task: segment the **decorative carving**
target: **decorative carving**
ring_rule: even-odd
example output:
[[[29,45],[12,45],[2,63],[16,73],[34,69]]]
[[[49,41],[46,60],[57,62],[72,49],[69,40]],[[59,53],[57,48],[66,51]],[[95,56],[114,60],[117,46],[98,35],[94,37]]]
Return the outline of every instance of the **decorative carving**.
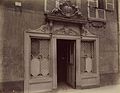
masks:
[[[61,28],[60,28],[54,31],[53,34],[66,35],[77,35],[77,36],[81,34],[77,33],[78,32],[73,30],[73,29],[67,27],[63,27]]]
[[[48,12],[45,14],[46,20],[47,22],[54,21],[65,22],[78,24],[82,24],[83,25],[87,23],[87,21],[86,17],[83,16],[78,6],[77,6],[73,4],[72,4],[70,0],[65,0],[65,1],[57,5],[58,6],[51,11],[52,12]]]
[[[46,33],[50,33],[50,26],[47,24],[43,25],[39,28],[34,30],[32,30],[30,28],[29,32],[33,32]]]
[[[83,25],[82,30],[81,36],[97,36],[93,34],[88,31],[88,29],[86,29]]]
[[[71,17],[76,15],[80,15],[81,17],[81,13],[78,8],[78,7],[72,4],[71,1],[67,0],[67,1],[61,4],[60,3],[59,10],[61,11],[62,15],[64,15],[66,17]]]
[[[73,5],[75,4],[72,4],[70,0],[68,0],[64,1],[64,2],[59,4],[58,7],[54,8],[50,13],[47,14],[57,16],[61,17],[59,16],[69,18],[73,17],[77,18],[75,17],[80,18],[82,18],[82,14],[79,9],[78,6]]]
[[[106,22],[102,21],[90,21],[89,24],[91,24],[92,27],[99,28],[105,28],[106,24]]]

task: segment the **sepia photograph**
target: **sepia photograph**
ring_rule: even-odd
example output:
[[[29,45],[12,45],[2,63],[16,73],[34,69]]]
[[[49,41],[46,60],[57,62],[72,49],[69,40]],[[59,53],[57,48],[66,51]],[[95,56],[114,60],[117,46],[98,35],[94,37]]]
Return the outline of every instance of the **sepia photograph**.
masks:
[[[0,0],[0,93],[120,93],[120,0]]]

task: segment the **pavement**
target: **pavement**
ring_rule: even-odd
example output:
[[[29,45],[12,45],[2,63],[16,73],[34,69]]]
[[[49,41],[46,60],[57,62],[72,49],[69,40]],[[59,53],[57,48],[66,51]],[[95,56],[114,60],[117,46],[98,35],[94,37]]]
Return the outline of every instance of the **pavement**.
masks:
[[[43,93],[120,93],[120,84],[114,85],[109,85],[95,88],[87,89],[74,89],[67,85],[63,84],[59,86],[58,87],[58,88],[49,92],[40,92]],[[0,93],[23,93],[23,91],[10,91],[6,90],[4,91],[0,91]]]
[[[120,85],[111,85],[107,86],[95,88],[87,89],[72,89],[72,88],[68,86],[64,86],[60,87],[56,90],[50,91],[52,92],[46,92],[49,93],[120,93]]]

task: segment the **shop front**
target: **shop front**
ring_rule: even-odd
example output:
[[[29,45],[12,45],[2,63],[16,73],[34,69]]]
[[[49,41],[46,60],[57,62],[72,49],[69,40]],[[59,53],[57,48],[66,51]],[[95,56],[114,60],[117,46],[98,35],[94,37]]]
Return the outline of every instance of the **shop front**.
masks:
[[[46,24],[35,30],[26,30],[24,36],[25,36],[24,49],[25,70],[24,93],[32,93],[37,92],[50,91],[54,89],[57,89],[60,84],[63,83],[74,88],[85,88],[98,86],[100,85],[99,68],[99,39],[96,35],[91,34],[87,28],[85,28],[86,22],[81,16],[80,12],[76,9],[77,13],[75,11],[74,17],[72,16],[74,12],[70,13],[72,12],[63,11],[64,13],[59,12],[56,10],[49,14],[45,14],[46,20]],[[74,9],[74,7],[69,8],[75,10]],[[67,6],[61,6],[65,8]],[[82,18],[80,19],[78,21],[78,18]]]

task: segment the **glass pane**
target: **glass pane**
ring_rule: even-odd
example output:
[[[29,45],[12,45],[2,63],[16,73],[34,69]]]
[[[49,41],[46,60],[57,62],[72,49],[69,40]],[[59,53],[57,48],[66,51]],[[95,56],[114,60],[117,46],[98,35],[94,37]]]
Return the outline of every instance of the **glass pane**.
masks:
[[[49,74],[49,40],[47,39],[38,39],[32,38],[31,41],[31,54],[30,69],[30,75],[33,79],[34,78],[45,76],[48,76]]]
[[[104,19],[104,10],[100,9],[98,9],[98,18]]]
[[[107,3],[109,3],[113,4],[113,0],[107,0]]]
[[[98,0],[98,8],[100,9],[104,9],[105,7],[105,0]]]
[[[81,64],[80,62],[81,68],[81,72],[84,73],[95,73],[96,71],[96,58],[95,54],[96,56],[95,52],[95,48],[94,43],[95,45],[94,41],[82,41],[81,44]]]
[[[113,5],[111,4],[107,4],[107,10],[114,10],[113,7]]]
[[[69,3],[69,1],[73,4],[76,4],[76,0],[63,0],[59,0],[60,3],[64,3],[62,2],[68,1]]]
[[[92,7],[97,7],[97,2],[89,2],[89,6]]]
[[[56,4],[56,0],[47,0],[47,10],[51,11],[55,8]]]
[[[89,9],[90,17],[96,18],[96,8],[90,7]]]

